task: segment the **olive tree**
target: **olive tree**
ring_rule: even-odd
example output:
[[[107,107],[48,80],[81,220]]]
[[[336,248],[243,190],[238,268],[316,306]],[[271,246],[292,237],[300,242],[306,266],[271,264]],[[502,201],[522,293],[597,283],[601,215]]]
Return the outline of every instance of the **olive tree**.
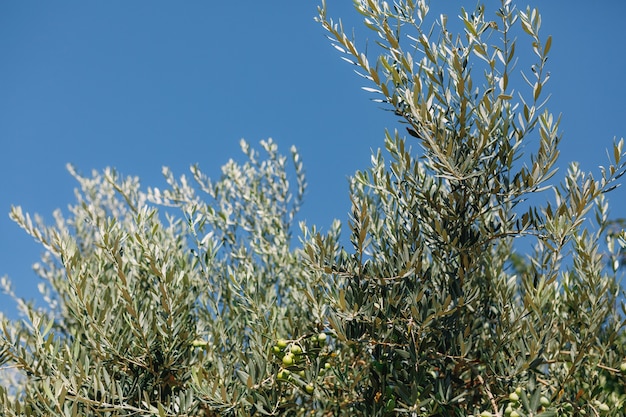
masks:
[[[462,415],[481,413],[498,415],[623,414],[624,393],[609,389],[608,380],[624,380],[618,369],[623,357],[623,318],[616,309],[620,292],[615,264],[619,251],[615,234],[609,235],[605,254],[602,249],[609,221],[605,193],[616,187],[615,181],[624,173],[623,140],[614,144],[609,163],[597,176],[582,172],[577,163],[571,163],[561,183],[554,181],[560,140],[559,121],[546,107],[545,86],[550,74],[545,70],[552,39],[540,37],[541,18],[537,10],[517,11],[510,0],[503,0],[493,14],[482,5],[471,12],[460,10],[461,33],[454,34],[445,15],[431,19],[427,1],[355,1],[365,26],[374,33],[375,45],[364,45],[380,52],[372,62],[339,22],[331,20],[323,3],[318,18],[335,47],[369,84],[364,88],[395,112],[407,130],[385,133],[386,155],[379,151],[373,155],[371,168],[356,174],[350,183],[353,208],[350,224],[350,250],[333,248],[313,242],[307,246],[311,264],[328,276],[329,323],[338,340],[351,347],[342,359],[337,382],[346,405],[359,414]],[[532,60],[517,59],[517,45],[531,45]]]
[[[293,220],[305,189],[302,164],[295,149],[291,150],[296,183],[287,181],[287,158],[278,154],[275,142],[262,142],[264,156],[242,141],[246,163],[228,162],[223,168],[222,177],[213,183],[196,165],[192,169],[193,184],[185,175],[178,179],[167,169],[163,171],[169,187],[141,190],[138,178],[121,176],[111,169],[83,177],[71,165],[69,169],[80,185],[68,217],[57,211],[53,227],[15,207],[10,216],[45,247],[45,254],[34,270],[45,282],[41,289],[49,308],[39,309],[16,298],[26,320],[13,322],[3,318],[0,339],[1,364],[20,373],[13,385],[0,387],[0,408],[5,415],[69,416],[140,415],[249,415],[255,411],[274,415],[312,400],[309,387],[315,368],[280,382],[279,370],[283,368],[282,351],[305,347],[321,358],[326,355],[327,346],[316,339],[322,325],[322,314],[309,311],[303,294],[297,290],[303,267],[291,245]],[[275,355],[270,349],[281,339],[300,340],[308,337],[307,342],[289,342]],[[306,363],[292,354],[294,365],[304,370]]]
[[[362,45],[320,5],[318,21],[342,55],[368,83],[364,88],[398,117],[402,129],[384,132],[384,149],[373,153],[371,168],[356,173],[348,185],[353,207],[346,226],[337,220],[324,234],[313,225],[293,225],[307,185],[300,155],[292,148],[290,165],[271,140],[261,142],[262,154],[243,141],[244,162],[228,161],[218,180],[211,180],[195,165],[189,178],[164,169],[166,187],[142,189],[137,178],[123,176],[110,169],[85,176],[68,167],[80,186],[67,213],[55,212],[53,226],[15,206],[10,216],[46,249],[36,268],[46,308],[40,308],[13,295],[9,281],[3,279],[4,291],[14,296],[24,317],[20,321],[3,318],[0,334],[0,367],[6,376],[0,385],[0,411],[7,416],[74,416],[355,415],[464,416],[473,414],[502,416],[623,415],[626,362],[623,307],[618,312],[620,289],[617,279],[626,236],[610,219],[606,197],[626,168],[622,140],[614,144],[609,164],[593,176],[572,163],[561,179],[555,174],[560,142],[559,121],[546,109],[547,58],[552,41],[540,36],[541,17],[535,9],[517,10],[510,0],[502,0],[494,11],[480,4],[474,11],[462,10],[455,25],[444,16],[430,17],[426,1],[359,0],[353,3],[377,42]],[[516,46],[529,45],[533,60],[517,59]]]

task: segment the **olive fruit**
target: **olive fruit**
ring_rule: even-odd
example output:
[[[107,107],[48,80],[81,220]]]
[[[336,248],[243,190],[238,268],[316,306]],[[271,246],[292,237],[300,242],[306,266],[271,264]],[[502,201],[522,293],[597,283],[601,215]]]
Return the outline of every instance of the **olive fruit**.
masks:
[[[278,348],[282,350],[283,349],[287,347],[288,342],[284,339],[279,339],[277,342],[276,346],[278,346]]]
[[[291,346],[290,352],[295,355],[303,354],[302,353],[302,348],[298,345],[295,344]]]
[[[305,391],[309,394],[312,394],[314,392],[314,388],[313,385],[309,384],[308,383],[305,387]]]
[[[319,333],[317,336],[317,340],[319,344],[324,344],[326,342],[327,336],[325,333]]]
[[[290,366],[294,364],[295,360],[294,355],[290,353],[287,353],[282,359],[282,361],[283,365],[288,366]]]
[[[515,392],[513,392],[509,394],[509,400],[513,402],[515,402],[519,401],[519,395]]]

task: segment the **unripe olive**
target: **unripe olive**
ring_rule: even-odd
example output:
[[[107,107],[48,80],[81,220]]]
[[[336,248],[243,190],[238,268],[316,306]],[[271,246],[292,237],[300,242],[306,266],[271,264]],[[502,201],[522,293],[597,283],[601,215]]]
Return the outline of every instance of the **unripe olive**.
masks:
[[[283,339],[279,339],[276,344],[281,350],[287,347],[288,342],[287,341]]]
[[[305,372],[304,370],[300,370],[298,373],[298,375],[302,378],[306,377],[305,376]]]
[[[514,410],[513,410],[510,415],[510,417],[520,417],[520,416],[519,412],[518,412]]]
[[[511,392],[509,396],[509,400],[513,402],[518,402],[519,400],[519,395],[515,392]]]
[[[512,405],[510,404],[508,404],[504,411],[505,416],[510,416],[513,411]]]
[[[626,362],[622,362],[620,365],[620,370],[622,373],[626,373]]]
[[[286,369],[282,369],[278,372],[277,377],[280,380],[287,380],[289,379],[290,371]]]
[[[601,403],[598,407],[598,409],[602,412],[606,412],[610,411],[610,409],[608,405],[604,403]]]
[[[543,396],[541,396],[540,399],[540,404],[545,407],[549,406],[550,405],[550,401],[547,397]]]
[[[311,384],[307,384],[305,387],[305,391],[309,394],[312,394],[314,392],[314,388]]]
[[[317,335],[317,339],[318,343],[323,344],[326,342],[327,336],[325,333],[320,333]]]
[[[492,413],[489,411],[485,411],[487,410],[483,411],[482,411],[480,415],[482,417],[492,417]]]
[[[324,365],[324,368],[328,370],[329,369],[333,366],[328,362],[327,361]]]
[[[279,346],[276,345],[272,347],[272,349],[273,353],[277,355],[280,354],[281,350]]]
[[[282,359],[282,361],[283,365],[288,366],[290,366],[294,364],[295,359],[293,354],[289,353],[287,353]]]
[[[292,345],[291,348],[290,352],[293,354],[298,355],[302,353],[302,348],[298,345]]]

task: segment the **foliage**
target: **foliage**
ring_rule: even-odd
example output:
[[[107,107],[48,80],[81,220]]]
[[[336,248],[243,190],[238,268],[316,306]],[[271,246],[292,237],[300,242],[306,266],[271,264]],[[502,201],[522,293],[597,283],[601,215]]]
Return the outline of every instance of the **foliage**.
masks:
[[[71,207],[69,219],[55,212],[56,226],[50,227],[15,208],[10,215],[48,250],[35,270],[47,285],[44,291],[50,308],[42,310],[22,304],[26,322],[3,321],[2,345],[4,362],[18,368],[25,376],[23,385],[12,399],[5,389],[0,397],[8,415],[178,415],[246,414],[255,408],[272,414],[308,397],[297,384],[284,386],[276,383],[278,365],[271,355],[271,347],[278,337],[305,337],[307,329],[316,335],[314,318],[304,313],[305,297],[296,290],[301,267],[295,253],[289,250],[291,235],[290,227],[305,189],[302,165],[294,148],[292,156],[296,172],[295,196],[286,177],[286,158],[279,155],[274,142],[261,142],[268,157],[260,161],[258,153],[242,142],[248,161],[242,165],[231,161],[223,167],[223,177],[213,184],[196,166],[192,168],[193,177],[204,196],[198,195],[184,176],[178,181],[167,169],[163,171],[169,186],[164,192],[155,188],[142,192],[137,178],[121,178],[112,169],[86,177],[69,168],[80,184],[77,204]],[[160,215],[155,205],[180,208],[184,216]]]
[[[300,155],[292,148],[295,186],[289,183],[287,162],[272,141],[261,142],[264,158],[242,141],[246,162],[228,161],[218,182],[209,180],[196,165],[191,170],[193,181],[164,170],[167,188],[141,190],[138,178],[122,177],[111,169],[86,177],[69,168],[81,187],[67,218],[57,211],[53,227],[14,208],[10,216],[47,249],[36,271],[46,284],[40,287],[49,306],[42,310],[15,297],[26,319],[22,321],[1,320],[0,363],[15,376],[0,386],[0,409],[7,415],[191,415],[359,415],[464,416],[469,414],[524,416],[583,415],[623,415],[625,406],[626,351],[623,316],[617,309],[621,290],[617,281],[626,235],[610,220],[605,196],[626,169],[622,140],[613,144],[612,161],[597,178],[572,163],[560,183],[555,178],[559,141],[558,120],[545,108],[546,63],[552,40],[540,38],[541,17],[536,10],[517,11],[510,0],[503,0],[491,19],[484,5],[460,14],[461,34],[455,36],[444,15],[431,21],[426,1],[354,1],[366,27],[377,35],[377,59],[372,64],[339,23],[329,19],[323,2],[317,19],[340,52],[371,85],[366,88],[398,116],[420,151],[416,153],[400,131],[385,133],[385,150],[374,153],[370,169],[356,173],[350,184],[352,203],[348,242],[341,241],[338,221],[325,234],[301,224],[301,248],[292,248],[294,220],[306,187]],[[530,41],[533,58],[517,79],[517,37]]]
[[[327,288],[333,309],[330,321],[339,339],[351,344],[362,360],[372,365],[363,374],[361,368],[347,380],[359,380],[360,390],[347,385],[366,415],[384,414],[385,410],[433,415],[464,415],[489,408],[493,413],[503,412],[503,399],[518,386],[531,387],[535,399],[544,394],[557,411],[570,404],[575,410],[595,411],[590,401],[601,396],[600,372],[609,363],[613,370],[620,359],[611,349],[623,326],[615,310],[618,293],[614,270],[609,270],[597,248],[609,218],[604,196],[624,170],[622,142],[614,144],[614,163],[602,171],[599,181],[572,164],[560,186],[548,183],[555,172],[559,144],[558,121],[546,110],[542,95],[548,76],[545,66],[552,39],[539,37],[541,19],[536,9],[519,12],[505,0],[490,21],[481,5],[472,14],[462,10],[460,17],[464,33],[454,37],[444,15],[432,25],[427,21],[427,3],[361,1],[355,3],[367,27],[376,33],[381,54],[373,65],[339,25],[328,19],[322,6],[319,18],[335,45],[373,86],[365,89],[379,94],[403,120],[423,151],[418,159],[398,132],[387,133],[385,143],[391,162],[386,162],[380,152],[374,156],[372,169],[358,173],[353,180],[352,255],[316,250],[311,259],[321,267],[324,262],[339,265],[341,284]],[[521,34],[530,38],[535,60],[523,78],[529,86],[528,93],[510,88],[516,61],[516,25],[521,26]],[[514,239],[534,240],[533,250],[525,257],[517,255]],[[537,150],[524,158],[522,144],[538,141]],[[537,202],[545,189],[555,192],[551,203]],[[523,405],[529,415],[538,411],[537,402]],[[584,221],[594,209],[597,228]],[[623,398],[611,407],[622,408]]]

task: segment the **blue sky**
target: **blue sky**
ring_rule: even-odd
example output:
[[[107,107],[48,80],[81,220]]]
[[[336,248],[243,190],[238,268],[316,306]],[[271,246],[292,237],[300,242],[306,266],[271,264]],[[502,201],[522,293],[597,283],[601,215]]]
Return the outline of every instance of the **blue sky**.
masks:
[[[39,258],[42,248],[10,221],[8,214],[12,204],[51,220],[52,210],[73,203],[75,183],[64,167],[70,161],[84,173],[112,166],[125,175],[139,175],[144,185],[162,185],[161,167],[167,165],[177,174],[187,173],[190,165],[197,162],[213,178],[229,157],[239,157],[240,137],[254,144],[271,136],[285,153],[295,143],[304,161],[309,187],[300,218],[325,229],[335,217],[345,221],[349,208],[346,177],[369,166],[371,150],[383,145],[384,129],[399,127],[392,114],[381,110],[360,87],[365,85],[329,44],[321,27],[315,21],[317,1],[232,2],[138,0],[101,2],[67,1],[45,2],[0,2],[0,274],[11,277],[17,293],[27,298],[35,297],[37,280],[30,268]],[[534,1],[529,4],[540,7],[543,18],[542,34],[553,34],[553,44],[548,67],[552,76],[547,88],[553,95],[548,107],[556,114],[563,113],[561,166],[577,159],[584,170],[597,172],[597,166],[607,161],[606,152],[614,137],[626,136],[626,33],[623,29],[626,2],[619,0],[556,2]],[[348,0],[328,0],[330,16],[343,18],[346,27],[355,27],[358,40],[372,39]],[[476,2],[433,2],[432,13],[446,13],[452,21],[463,4],[470,10]],[[610,194],[613,217],[626,217],[626,187]],[[4,297],[0,296],[0,311],[13,310]]]

